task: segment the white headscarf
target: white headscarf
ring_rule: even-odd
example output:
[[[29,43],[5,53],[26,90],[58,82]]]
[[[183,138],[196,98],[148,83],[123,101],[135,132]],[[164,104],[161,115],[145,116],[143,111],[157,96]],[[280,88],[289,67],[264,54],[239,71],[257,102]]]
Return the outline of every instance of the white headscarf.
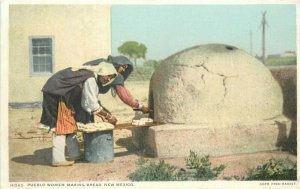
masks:
[[[94,66],[84,65],[80,67],[72,67],[72,71],[76,71],[84,69],[84,70],[88,70],[94,72],[96,79],[98,75],[100,76],[115,75],[115,77],[113,78],[108,82],[102,85],[105,86],[113,82],[118,74],[116,70],[113,65],[113,64],[106,62],[102,62],[99,64]]]

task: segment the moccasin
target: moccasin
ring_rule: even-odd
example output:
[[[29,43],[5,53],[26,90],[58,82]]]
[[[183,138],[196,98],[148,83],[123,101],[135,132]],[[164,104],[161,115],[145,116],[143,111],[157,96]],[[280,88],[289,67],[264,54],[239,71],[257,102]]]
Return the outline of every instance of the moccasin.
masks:
[[[52,163],[52,166],[57,167],[66,166],[70,166],[74,164],[74,161],[64,161],[62,162]]]

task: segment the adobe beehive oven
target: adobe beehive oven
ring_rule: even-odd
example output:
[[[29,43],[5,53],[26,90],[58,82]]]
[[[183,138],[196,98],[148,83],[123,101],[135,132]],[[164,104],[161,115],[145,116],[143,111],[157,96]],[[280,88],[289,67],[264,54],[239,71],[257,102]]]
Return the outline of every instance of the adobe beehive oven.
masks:
[[[150,95],[153,100],[154,116],[154,120],[170,123],[197,123],[226,122],[235,123],[256,121],[273,118],[282,114],[282,110],[283,98],[280,87],[269,70],[260,61],[241,50],[231,46],[225,45],[213,45],[207,45],[199,46],[185,50],[174,55],[165,60],[156,70],[152,77],[150,87]]]
[[[210,44],[190,48],[175,54],[164,60],[154,73],[151,79],[149,91],[149,105],[154,111],[152,116],[155,121],[165,122],[166,125],[151,128],[143,132],[143,146],[151,155],[165,157],[188,155],[190,149],[201,154],[221,155],[277,149],[279,143],[286,139],[291,123],[282,114],[283,97],[280,87],[268,69],[259,61],[242,50],[228,45],[216,44]],[[140,131],[134,131],[135,138],[141,135]]]

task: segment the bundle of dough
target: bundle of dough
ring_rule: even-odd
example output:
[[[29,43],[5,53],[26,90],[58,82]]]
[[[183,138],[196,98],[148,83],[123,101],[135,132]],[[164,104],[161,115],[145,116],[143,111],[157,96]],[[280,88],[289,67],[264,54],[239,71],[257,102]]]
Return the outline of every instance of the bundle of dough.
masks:
[[[85,124],[79,122],[77,123],[78,131],[80,131],[88,133],[95,132],[99,131],[112,130],[114,129],[114,125],[111,124],[107,122],[105,122],[89,123]]]
[[[143,126],[148,124],[153,123],[153,119],[149,118],[142,118],[138,120],[132,120],[132,125]]]

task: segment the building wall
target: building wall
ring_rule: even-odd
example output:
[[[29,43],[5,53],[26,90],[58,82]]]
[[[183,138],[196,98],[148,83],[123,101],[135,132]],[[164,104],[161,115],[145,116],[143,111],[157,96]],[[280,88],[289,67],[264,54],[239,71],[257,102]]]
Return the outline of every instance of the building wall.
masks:
[[[281,54],[281,57],[295,57],[296,55],[296,53],[292,51],[286,51],[288,52],[283,52],[285,53]]]
[[[10,5],[9,10],[9,103],[18,103],[42,101],[42,96],[41,89],[46,81],[52,74],[42,75],[30,75],[30,58],[29,39],[33,36],[49,36],[53,37],[54,73],[64,68],[72,66],[77,66],[87,61],[105,57],[111,53],[111,22],[110,5]]]

